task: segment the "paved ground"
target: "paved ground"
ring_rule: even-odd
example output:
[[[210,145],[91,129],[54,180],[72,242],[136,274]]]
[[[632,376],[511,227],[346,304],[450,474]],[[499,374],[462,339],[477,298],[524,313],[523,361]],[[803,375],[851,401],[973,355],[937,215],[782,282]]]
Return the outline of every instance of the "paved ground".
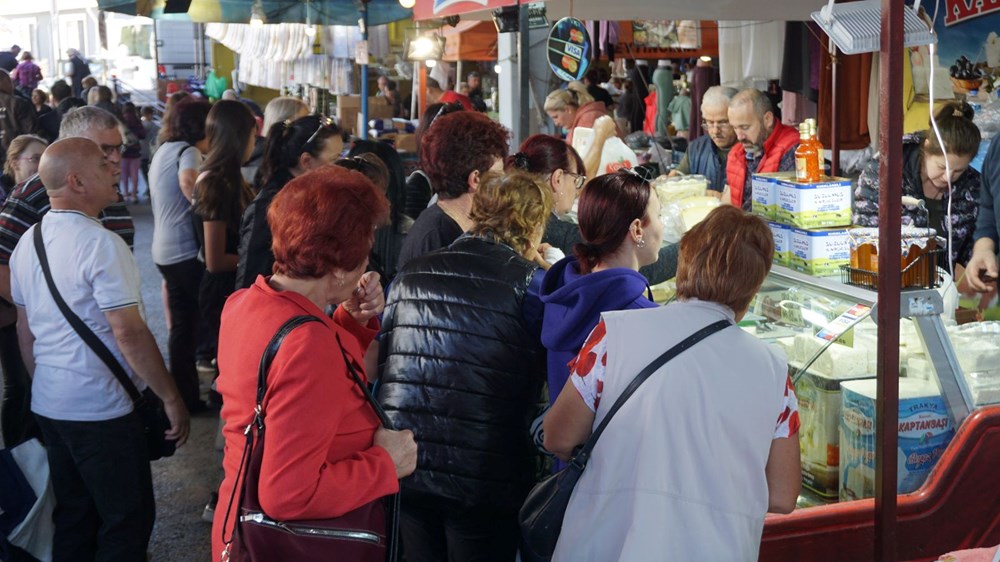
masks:
[[[215,450],[214,444],[218,421],[217,415],[200,415],[192,419],[190,440],[173,457],[152,462],[157,511],[157,518],[150,546],[152,562],[210,561],[211,557],[210,536],[211,524],[202,521],[201,515],[211,493],[216,490],[221,476],[221,453]],[[162,352],[166,353],[167,333],[161,294],[161,278],[151,258],[150,250],[153,222],[149,203],[130,206],[136,229],[135,256],[140,269],[146,318]]]

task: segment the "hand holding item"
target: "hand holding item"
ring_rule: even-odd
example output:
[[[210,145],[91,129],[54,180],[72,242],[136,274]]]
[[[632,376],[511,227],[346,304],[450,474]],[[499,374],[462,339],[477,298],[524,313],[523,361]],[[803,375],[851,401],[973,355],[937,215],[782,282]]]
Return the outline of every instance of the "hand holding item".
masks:
[[[366,272],[361,277],[351,297],[343,303],[345,309],[359,324],[367,325],[370,320],[382,312],[385,304],[384,295],[380,282],[379,274],[375,272]]]
[[[980,248],[978,243],[971,259],[966,267],[966,277],[969,287],[976,292],[987,292],[996,288],[995,284],[998,274],[998,267],[997,258],[993,251],[984,248]]]
[[[395,431],[382,427],[377,430],[374,439],[374,444],[385,449],[393,460],[398,478],[403,478],[413,473],[416,467],[417,453],[417,445],[410,430]]]

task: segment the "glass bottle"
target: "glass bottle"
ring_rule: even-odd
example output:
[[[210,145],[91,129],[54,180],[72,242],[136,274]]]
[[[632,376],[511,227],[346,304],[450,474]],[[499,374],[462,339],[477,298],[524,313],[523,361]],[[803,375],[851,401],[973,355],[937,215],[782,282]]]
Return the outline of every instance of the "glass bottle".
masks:
[[[799,146],[795,149],[796,179],[798,182],[809,183],[817,182],[819,178],[818,160],[815,146],[811,139],[811,130],[808,124],[804,122],[799,125],[800,139]]]

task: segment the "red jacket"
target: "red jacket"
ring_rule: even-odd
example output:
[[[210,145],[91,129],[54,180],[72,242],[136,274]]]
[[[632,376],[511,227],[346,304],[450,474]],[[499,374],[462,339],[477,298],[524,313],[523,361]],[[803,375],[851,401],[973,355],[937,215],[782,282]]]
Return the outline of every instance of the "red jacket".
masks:
[[[775,120],[775,126],[771,134],[764,143],[764,155],[758,166],[756,173],[777,172],[783,155],[799,143],[800,136],[797,130]],[[730,190],[732,205],[741,208],[747,171],[745,149],[742,143],[737,142],[730,151],[727,160],[727,182]]]

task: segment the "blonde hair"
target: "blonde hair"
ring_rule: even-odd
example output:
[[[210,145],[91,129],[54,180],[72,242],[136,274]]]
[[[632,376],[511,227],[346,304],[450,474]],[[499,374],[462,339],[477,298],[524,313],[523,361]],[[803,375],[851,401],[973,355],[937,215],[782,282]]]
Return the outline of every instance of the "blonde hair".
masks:
[[[44,147],[48,147],[48,142],[39,136],[28,134],[18,136],[12,140],[7,150],[6,161],[4,165],[3,172],[13,177],[15,176],[15,171],[13,166],[13,162],[20,157],[23,152],[33,143],[39,143]]]
[[[471,234],[495,236],[497,240],[510,246],[523,257],[532,246],[535,237],[544,227],[552,211],[553,203],[553,192],[547,185],[543,185],[535,175],[518,171],[514,171],[506,174],[490,173],[484,175],[474,196],[470,216],[475,224],[470,230]]]
[[[274,124],[287,120],[292,121],[309,114],[310,110],[307,104],[298,98],[287,96],[282,96],[273,99],[265,106],[262,130],[265,136]]]
[[[564,109],[566,106],[581,107],[595,100],[587,91],[587,87],[581,82],[577,81],[568,82],[567,88],[553,91],[546,98],[544,105],[544,111],[556,111]]]

